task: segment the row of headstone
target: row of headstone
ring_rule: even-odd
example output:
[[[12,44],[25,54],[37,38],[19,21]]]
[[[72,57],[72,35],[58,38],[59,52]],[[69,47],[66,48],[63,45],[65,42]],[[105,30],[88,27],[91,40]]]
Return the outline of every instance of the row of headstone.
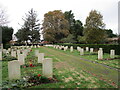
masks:
[[[18,60],[16,60],[8,62],[8,72],[9,80],[18,79],[22,78],[21,77],[21,73],[20,64]],[[42,70],[43,76],[50,78],[51,77],[52,79],[53,75],[53,63],[51,62],[53,62],[51,58],[45,58],[42,63]]]
[[[101,47],[98,51],[98,60],[104,59],[103,58],[103,49]],[[115,50],[110,50],[110,58],[115,58]]]
[[[8,62],[8,68],[9,78],[10,80],[15,79],[20,79],[21,78],[21,74],[20,65],[23,65],[24,63],[24,58],[25,60],[24,56],[25,58],[24,54],[19,54],[18,56],[18,60],[16,60]],[[37,53],[38,59],[38,63],[42,63],[42,70],[43,76],[47,77],[51,77],[52,79],[53,75],[53,65],[52,67],[53,63],[52,65],[52,59],[50,58],[44,58],[44,53]]]
[[[42,66],[43,76],[48,77],[52,77],[53,76],[53,72],[52,59],[50,58],[44,58],[44,53],[39,53],[39,50],[35,50],[35,56],[38,57],[38,63],[42,63]]]
[[[62,50],[66,51],[68,48],[68,46],[65,46],[55,45],[50,46],[53,47],[53,48]]]
[[[103,49],[102,48],[99,48],[99,50],[98,50],[98,59],[103,59]],[[64,48],[64,51],[66,51],[68,49],[68,46],[65,47],[63,46],[59,46],[59,45],[53,45],[54,48],[56,48],[56,49],[61,49],[61,48]],[[81,48],[81,47],[77,46],[77,51],[80,52],[80,55],[84,55],[84,48]],[[85,47],[85,50],[87,52],[93,53],[94,52],[94,48]],[[110,58],[114,58],[115,57],[115,50],[110,50]],[[73,49],[73,46],[70,47],[70,52],[73,52],[74,49]],[[67,48],[66,47],[67,47]]]
[[[98,53],[98,57],[99,61],[101,59],[103,59],[103,49],[101,48],[99,48]],[[84,49],[80,47],[77,47],[77,49],[80,53],[80,55],[84,55]],[[110,58],[114,58],[115,56],[115,50],[110,50]],[[92,48],[90,48],[90,53],[93,53],[94,51],[94,49]],[[89,51],[89,47],[87,47],[85,48],[87,52]]]
[[[23,50],[24,49],[20,50],[19,51],[20,47],[16,52],[15,48],[13,51],[13,49],[9,49],[10,52],[11,50],[11,56],[17,57],[18,59],[19,60],[15,60],[8,62],[8,72],[9,80],[16,79],[20,79],[21,78],[21,74],[20,65],[24,65],[25,63],[25,57],[27,56],[28,52],[30,52],[31,49],[30,48]],[[22,50],[22,54],[20,53]]]

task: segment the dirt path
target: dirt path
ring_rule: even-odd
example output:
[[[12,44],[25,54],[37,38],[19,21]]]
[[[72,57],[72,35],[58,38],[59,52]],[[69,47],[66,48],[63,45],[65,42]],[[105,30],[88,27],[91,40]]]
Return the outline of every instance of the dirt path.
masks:
[[[59,68],[63,66],[65,68],[73,68],[71,67],[77,68],[75,69],[79,71],[79,69],[81,69],[87,72],[93,73],[94,74],[98,77],[101,77],[107,80],[111,80],[116,83],[118,83],[118,71],[111,69],[102,65],[90,62],[80,59],[81,58],[70,54],[67,54],[63,52],[61,52],[57,50],[45,47],[42,48],[45,49],[48,55],[53,55],[57,57],[58,60],[59,58],[59,62],[55,62],[55,67]]]

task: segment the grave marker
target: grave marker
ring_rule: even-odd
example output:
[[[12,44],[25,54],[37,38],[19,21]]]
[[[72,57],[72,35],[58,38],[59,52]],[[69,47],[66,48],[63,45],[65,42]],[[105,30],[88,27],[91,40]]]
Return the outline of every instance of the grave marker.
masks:
[[[115,56],[115,50],[110,50],[110,58],[114,58]]]
[[[70,52],[73,52],[73,46],[70,47]]]
[[[44,53],[38,53],[38,63],[43,63],[44,57]]]
[[[40,50],[35,50],[35,56],[38,57],[39,51]]]
[[[89,47],[86,47],[86,51],[88,52],[89,51]]]
[[[99,60],[103,59],[103,50],[101,48],[98,52],[98,60]]]
[[[90,53],[93,53],[93,48],[90,48]]]
[[[84,50],[85,49],[81,48],[80,53],[80,55],[84,55]]]
[[[8,62],[8,72],[9,80],[16,79],[20,79],[21,75],[20,68],[20,64],[18,60],[16,60]]]
[[[42,66],[43,74],[44,76],[49,78],[50,76],[52,79],[53,75],[53,69],[52,62],[52,58],[45,58],[43,61],[43,68]]]
[[[25,59],[24,54],[19,54],[18,57],[18,61],[20,62],[20,66],[21,65],[25,64]]]

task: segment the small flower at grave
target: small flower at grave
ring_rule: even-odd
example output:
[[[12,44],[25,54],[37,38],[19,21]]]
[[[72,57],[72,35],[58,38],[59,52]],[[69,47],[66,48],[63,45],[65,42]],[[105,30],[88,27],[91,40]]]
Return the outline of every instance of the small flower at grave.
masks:
[[[38,74],[38,77],[42,76],[40,75],[42,74]]]
[[[26,68],[26,66],[22,66],[25,68]]]
[[[30,51],[32,51],[31,49]]]
[[[34,65],[30,64],[29,66],[32,67]]]

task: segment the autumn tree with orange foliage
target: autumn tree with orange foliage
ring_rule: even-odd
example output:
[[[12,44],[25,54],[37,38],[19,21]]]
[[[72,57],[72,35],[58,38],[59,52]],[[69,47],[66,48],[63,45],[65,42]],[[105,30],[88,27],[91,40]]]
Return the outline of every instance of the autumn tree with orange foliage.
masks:
[[[69,26],[68,22],[65,18],[64,13],[60,10],[56,10],[52,11],[47,12],[49,13],[44,14],[44,20],[42,26],[43,24],[43,36],[44,40],[51,42],[54,42],[52,43],[56,42],[60,42],[61,39],[67,37],[69,33]]]

